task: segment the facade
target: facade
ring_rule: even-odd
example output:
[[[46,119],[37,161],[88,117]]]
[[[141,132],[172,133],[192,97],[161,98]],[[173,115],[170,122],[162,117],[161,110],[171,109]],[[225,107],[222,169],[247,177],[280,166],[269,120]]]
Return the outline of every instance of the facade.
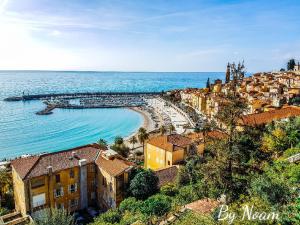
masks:
[[[144,165],[146,169],[158,170],[178,164],[182,162],[185,158],[192,146],[192,142],[191,139],[181,135],[175,134],[169,135],[163,135],[150,138],[147,142],[145,148],[144,157]]]
[[[119,170],[117,175],[123,177],[122,183],[128,182],[127,176],[133,165],[111,150],[100,150],[98,145],[94,144],[63,151],[17,159],[11,162],[16,211],[20,212],[24,215],[29,214],[33,215],[40,210],[46,208],[62,208],[71,212],[91,206],[108,207],[106,208],[116,207],[122,198],[122,190],[114,188],[110,191],[111,195],[119,197],[118,201],[114,197],[111,201],[115,204],[104,204],[104,199],[99,197],[103,193],[112,185],[117,185],[115,174],[111,174],[107,169],[107,165],[112,165]],[[104,187],[100,185],[102,176],[106,177],[107,185]],[[104,163],[98,159],[104,157],[106,152],[109,156]],[[124,162],[122,165],[114,163],[118,157],[119,162]]]

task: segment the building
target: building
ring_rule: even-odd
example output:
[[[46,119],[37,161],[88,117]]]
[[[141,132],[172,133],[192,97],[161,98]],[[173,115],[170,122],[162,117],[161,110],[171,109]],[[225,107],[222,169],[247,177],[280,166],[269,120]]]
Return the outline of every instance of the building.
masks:
[[[300,62],[297,62],[299,63],[294,66],[294,71],[295,71],[299,72],[300,70]]]
[[[255,127],[265,125],[272,122],[273,121],[286,119],[292,117],[300,116],[300,107],[292,106],[288,106],[280,109],[277,109],[260,113],[245,115],[240,119],[239,124],[240,125],[239,129],[242,129],[243,126],[250,126]]]
[[[16,159],[11,162],[16,212],[21,212],[23,215],[30,214],[34,216],[35,212],[45,208],[63,208],[70,212],[85,208],[89,206],[97,206],[101,208],[115,208],[123,197],[123,187],[128,181],[128,175],[133,165],[125,160],[115,152],[111,150],[100,150],[98,145],[93,144],[79,147],[68,150]]]
[[[189,154],[189,150],[192,150],[192,142],[190,138],[177,134],[172,134],[170,135],[162,135],[150,138],[146,143],[144,154],[144,165],[146,169],[159,170],[173,165],[180,164],[185,158]]]

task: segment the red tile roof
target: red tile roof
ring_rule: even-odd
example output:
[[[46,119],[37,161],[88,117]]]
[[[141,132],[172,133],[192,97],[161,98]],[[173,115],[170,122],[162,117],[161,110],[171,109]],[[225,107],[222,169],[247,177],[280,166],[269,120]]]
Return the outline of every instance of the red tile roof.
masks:
[[[124,159],[121,156],[117,155],[110,158],[104,157],[106,156],[102,153],[101,152],[99,156],[96,160],[96,165],[98,165],[98,167],[104,170],[109,174],[112,176],[117,176],[130,168],[135,165],[135,164]]]
[[[173,134],[169,135],[162,135],[150,138],[147,142],[148,143],[155,146],[168,151],[174,151],[179,148],[184,148],[192,144],[192,142],[190,138],[177,134]]]
[[[296,116],[300,116],[300,107],[293,106],[290,106],[279,109],[265,112],[262,113],[252,114],[251,114],[243,116],[239,122],[241,125],[254,126],[261,125],[269,123],[273,121],[287,118]]]
[[[55,172],[66,169],[78,166],[80,159],[86,159],[87,164],[95,161],[100,151],[99,147],[95,144],[90,144],[92,145],[87,145],[67,150],[56,152],[44,154],[37,156],[33,156],[26,158],[20,158],[12,161],[12,166],[18,173],[22,179],[30,178],[39,176],[44,175],[48,173],[47,167],[52,166],[52,171]],[[76,157],[72,157],[72,152],[75,152]]]
[[[178,167],[176,166],[172,166],[159,170],[155,171],[156,176],[159,178],[159,182],[158,186],[161,187],[169,183],[175,182],[176,177],[178,172]]]

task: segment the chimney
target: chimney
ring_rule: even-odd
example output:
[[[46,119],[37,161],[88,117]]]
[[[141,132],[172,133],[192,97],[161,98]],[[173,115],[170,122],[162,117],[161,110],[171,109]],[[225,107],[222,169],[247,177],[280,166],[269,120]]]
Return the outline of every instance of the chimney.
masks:
[[[81,167],[86,165],[87,164],[87,160],[85,159],[80,159],[79,162],[79,166]]]
[[[49,175],[51,176],[53,171],[53,167],[52,166],[48,166],[47,168],[48,174]]]

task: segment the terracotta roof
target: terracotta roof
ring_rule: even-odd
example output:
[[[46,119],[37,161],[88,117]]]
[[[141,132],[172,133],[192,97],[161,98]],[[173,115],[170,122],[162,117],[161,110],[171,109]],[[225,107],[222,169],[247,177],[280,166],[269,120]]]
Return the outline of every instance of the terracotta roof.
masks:
[[[218,207],[219,203],[218,201],[211,199],[207,199],[209,198],[205,199],[198,200],[194,202],[190,203],[186,205],[185,204],[185,208],[189,209],[197,213],[204,214],[210,214],[214,209]]]
[[[190,138],[177,134],[172,134],[170,135],[162,135],[150,138],[147,142],[148,143],[155,146],[168,151],[174,151],[177,149],[184,148],[191,144],[192,144],[192,140]]]
[[[293,106],[289,106],[287,107],[275,110],[259,113],[255,114],[251,114],[243,116],[239,122],[241,125],[245,125],[252,126],[261,125],[269,123],[275,120],[278,120],[295,116],[300,116],[300,107]]]
[[[161,187],[169,183],[171,183],[175,181],[178,171],[178,170],[177,166],[172,166],[159,170],[155,171],[156,176],[159,178],[159,182],[158,186]]]
[[[66,169],[78,166],[80,159],[86,159],[86,162],[89,163],[94,162],[96,159],[100,150],[96,144],[87,145],[67,150],[56,152],[44,154],[38,156],[34,156],[26,158],[20,158],[12,161],[12,166],[18,173],[22,179],[30,178],[39,176],[44,175],[48,173],[47,167],[52,166],[52,171],[55,172]],[[72,152],[75,152],[76,157],[72,157]]]
[[[100,154],[96,160],[96,165],[107,172],[109,174],[112,176],[117,176],[122,173],[126,170],[130,169],[131,167],[135,165],[135,164],[124,159],[120,156],[119,155],[113,156],[109,158],[105,157],[106,156],[102,153],[100,153]]]
[[[32,156],[24,158],[19,158],[14,160],[11,162],[11,166],[14,168],[21,178],[22,179],[24,179],[27,174],[37,161],[39,158],[39,156]]]

